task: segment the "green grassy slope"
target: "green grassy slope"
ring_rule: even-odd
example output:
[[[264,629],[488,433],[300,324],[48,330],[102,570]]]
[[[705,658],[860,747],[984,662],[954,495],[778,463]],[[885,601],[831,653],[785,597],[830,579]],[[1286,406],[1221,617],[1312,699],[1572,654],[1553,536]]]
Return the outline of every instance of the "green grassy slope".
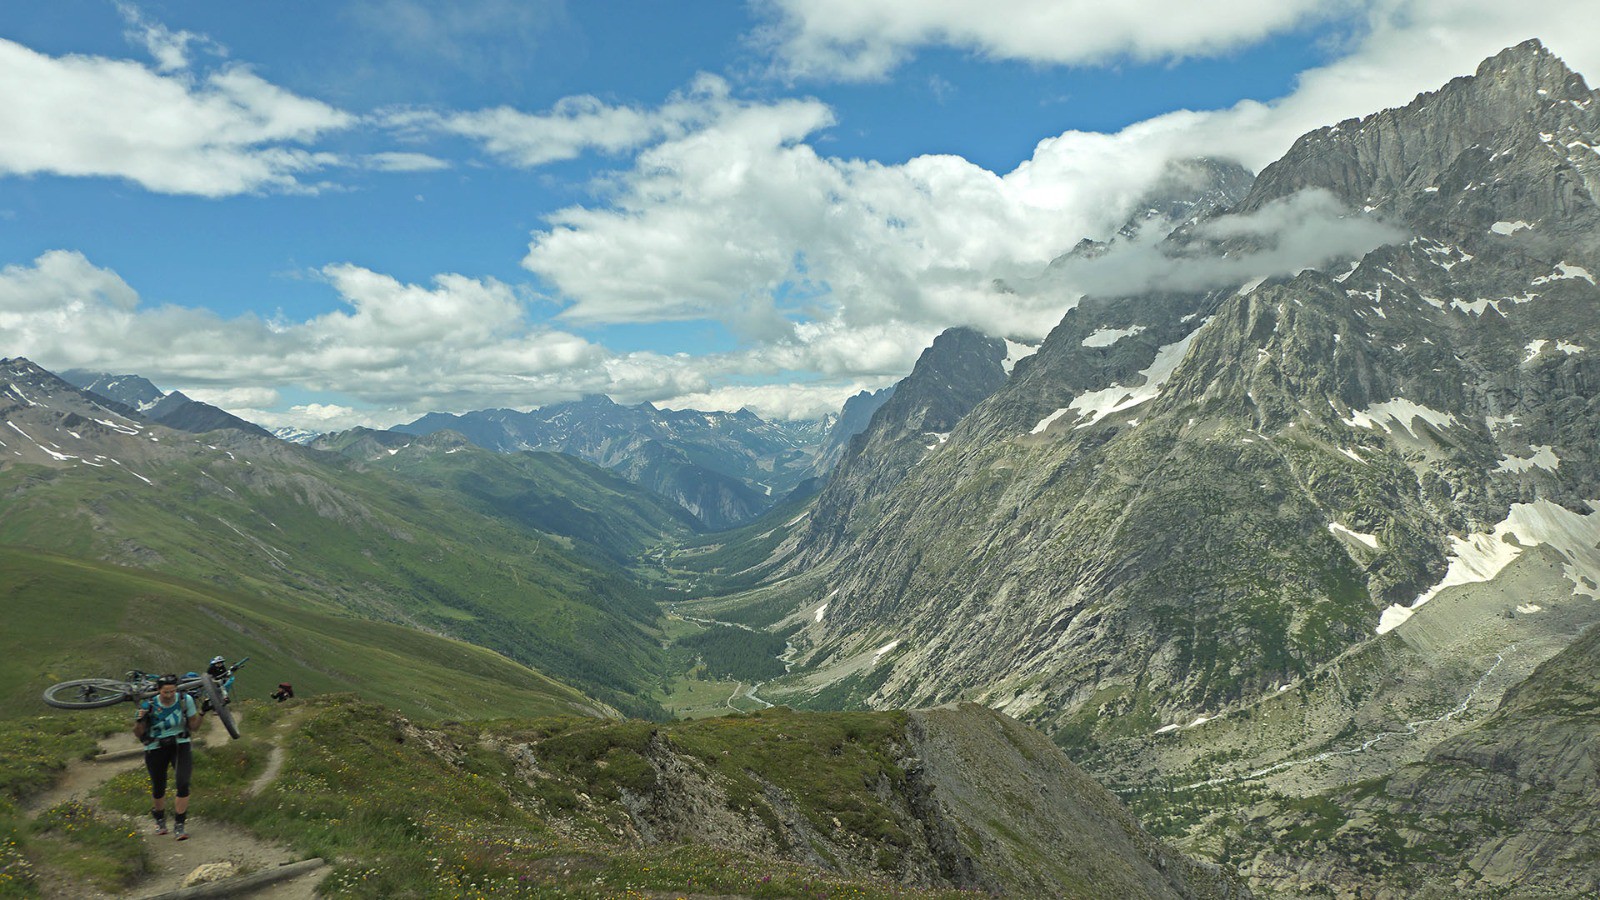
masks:
[[[250,659],[235,689],[236,697],[265,697],[279,681],[291,681],[302,695],[344,690],[413,714],[450,718],[589,712],[601,709],[578,691],[482,648],[401,626],[308,609],[288,601],[233,593],[168,576],[0,546],[0,605],[7,623],[0,631],[0,717],[28,715],[84,716],[77,711],[54,711],[39,699],[42,689],[55,681],[84,677],[120,677],[126,670],[182,671],[200,668],[214,654]]]
[[[365,467],[394,473],[415,487],[439,490],[460,497],[474,511],[530,529],[569,538],[589,552],[614,563],[628,564],[664,541],[688,540],[697,524],[684,509],[588,462],[563,454],[547,452],[499,453],[479,449],[454,432],[444,431],[421,437],[406,436],[413,444],[365,461]]]
[[[216,449],[199,442],[165,443],[161,454],[139,463],[137,482],[117,468],[11,466],[0,470],[0,543],[157,570],[234,591],[434,631],[477,643],[578,685],[593,696],[641,715],[659,711],[630,699],[638,685],[652,680],[663,663],[653,632],[658,612],[635,576],[587,545],[557,532],[537,530],[534,522],[484,514],[479,503],[413,474],[380,472],[342,458],[264,441],[238,440]],[[468,456],[436,454],[441,461]]]

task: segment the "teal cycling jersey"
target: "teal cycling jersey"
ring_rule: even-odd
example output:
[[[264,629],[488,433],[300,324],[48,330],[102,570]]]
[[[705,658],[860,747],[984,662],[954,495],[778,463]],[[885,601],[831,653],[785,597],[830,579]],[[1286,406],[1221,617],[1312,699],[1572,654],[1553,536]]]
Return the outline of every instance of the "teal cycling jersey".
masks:
[[[150,698],[142,707],[149,711],[148,728],[145,740],[146,749],[157,749],[163,740],[176,738],[178,743],[188,743],[190,739],[187,725],[188,719],[199,713],[192,697],[186,694],[179,694],[175,702],[170,706],[163,705],[159,697]]]

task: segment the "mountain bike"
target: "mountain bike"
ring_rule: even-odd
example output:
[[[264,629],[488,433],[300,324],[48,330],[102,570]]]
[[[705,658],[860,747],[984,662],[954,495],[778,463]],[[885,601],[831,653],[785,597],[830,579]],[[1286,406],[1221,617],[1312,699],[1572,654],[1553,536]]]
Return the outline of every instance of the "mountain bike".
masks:
[[[141,702],[157,695],[158,674],[136,671],[127,672],[123,680],[96,678],[70,680],[53,685],[44,691],[42,700],[49,705],[63,709],[86,709],[108,707],[121,702]],[[236,671],[250,660],[245,657],[227,668],[220,681],[208,673],[187,673],[177,684],[178,691],[195,698],[201,708],[214,710],[232,739],[240,737],[237,726],[228,705],[230,699],[228,690],[234,682]]]

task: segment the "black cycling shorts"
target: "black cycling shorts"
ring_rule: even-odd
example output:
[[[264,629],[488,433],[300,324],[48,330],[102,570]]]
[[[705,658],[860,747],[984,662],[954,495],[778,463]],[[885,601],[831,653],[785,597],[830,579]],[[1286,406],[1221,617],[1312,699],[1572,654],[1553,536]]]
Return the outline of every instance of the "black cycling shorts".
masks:
[[[176,771],[176,796],[182,798],[189,797],[193,762],[190,742],[168,744],[164,743],[156,749],[146,751],[145,760],[151,783],[152,797],[158,799],[165,796],[167,784],[167,771],[170,766]]]

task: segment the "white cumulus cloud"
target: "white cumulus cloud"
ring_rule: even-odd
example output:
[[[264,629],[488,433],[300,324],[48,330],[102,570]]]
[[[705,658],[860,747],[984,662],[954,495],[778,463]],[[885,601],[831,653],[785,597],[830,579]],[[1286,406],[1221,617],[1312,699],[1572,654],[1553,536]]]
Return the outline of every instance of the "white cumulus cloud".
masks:
[[[273,388],[244,386],[236,387],[192,387],[180,386],[175,389],[194,400],[210,404],[226,410],[261,408],[278,405],[281,401],[281,394]]]
[[[287,388],[344,395],[370,406],[424,412],[434,409],[461,410],[503,405],[527,406],[609,389],[615,381],[606,369],[614,355],[581,337],[529,322],[517,289],[494,280],[441,273],[428,285],[411,284],[350,264],[326,266],[319,273],[338,295],[343,307],[299,322],[266,322],[250,314],[226,319],[206,310],[168,305],[147,307],[121,277],[72,251],[50,251],[27,265],[0,269],[0,332],[5,338],[7,355],[25,356],[48,368],[138,373],[162,385],[178,385],[196,399],[215,398],[228,410],[269,405],[268,397]],[[639,375],[633,388],[659,398],[680,391],[673,379]],[[671,369],[640,359],[638,372]],[[705,382],[680,375],[690,387],[703,387]]]
[[[335,156],[306,149],[306,144],[322,134],[353,126],[355,118],[322,102],[295,95],[268,82],[246,68],[234,66],[198,78],[183,72],[164,74],[130,61],[88,56],[50,56],[0,38],[0,147],[0,174],[122,177],[156,192],[216,197],[257,191],[305,189],[298,177],[336,162]]]
[[[1001,6],[964,0],[766,0],[761,4],[774,20],[760,38],[773,46],[780,71],[790,76],[859,80],[882,78],[920,49],[929,46],[951,46],[991,58],[1053,64],[1095,64],[1122,57],[1145,61],[1221,54],[1315,19],[1329,16],[1357,5],[1351,0],[1233,0],[1225,4],[1192,2],[1188,0],[1129,0],[1115,4],[1090,0],[1010,0]]]

